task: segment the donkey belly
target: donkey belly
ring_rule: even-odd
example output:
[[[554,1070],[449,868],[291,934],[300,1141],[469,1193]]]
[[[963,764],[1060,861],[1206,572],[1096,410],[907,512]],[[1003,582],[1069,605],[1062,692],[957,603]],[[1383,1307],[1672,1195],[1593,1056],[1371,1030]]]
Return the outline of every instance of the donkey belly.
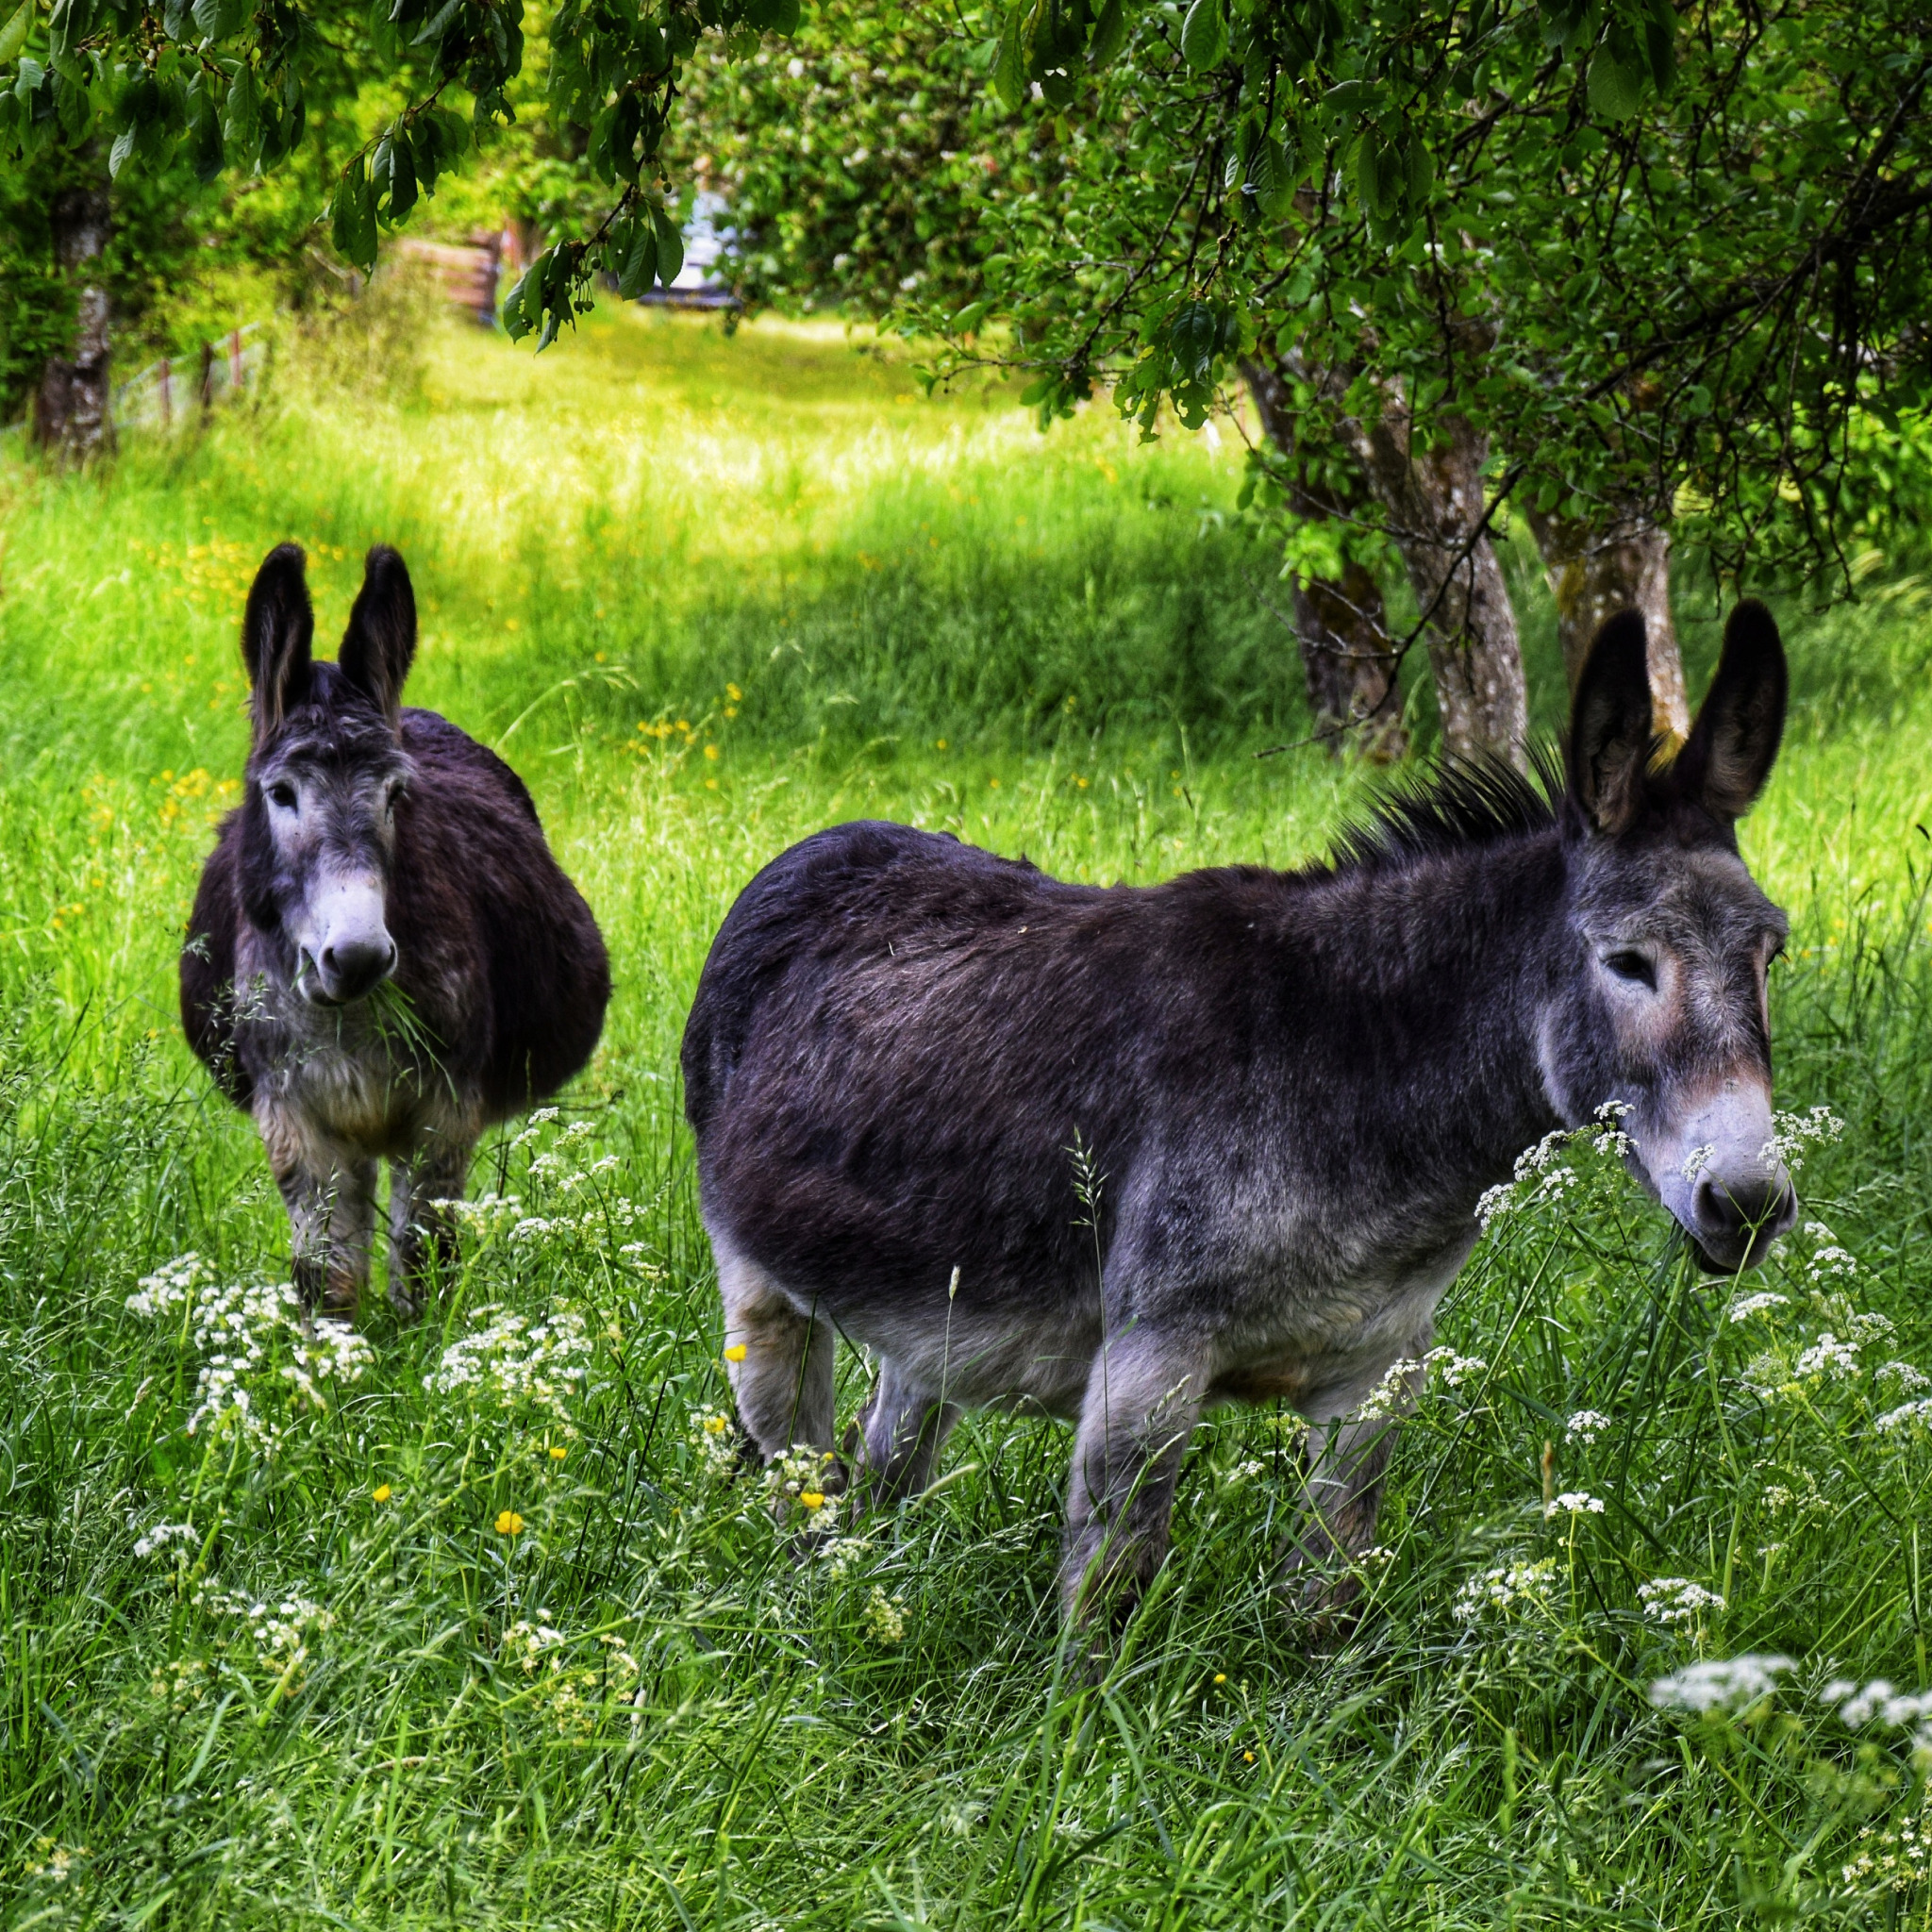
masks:
[[[1434,1252],[1391,1273],[1378,1270],[1336,1284],[1324,1293],[1298,1298],[1282,1309],[1282,1331],[1257,1334],[1245,1324],[1229,1337],[1209,1391],[1209,1401],[1285,1401],[1312,1421],[1331,1421],[1352,1412],[1376,1388],[1393,1362],[1427,1347],[1435,1307],[1473,1250],[1478,1231],[1473,1220],[1466,1234],[1459,1231]]]

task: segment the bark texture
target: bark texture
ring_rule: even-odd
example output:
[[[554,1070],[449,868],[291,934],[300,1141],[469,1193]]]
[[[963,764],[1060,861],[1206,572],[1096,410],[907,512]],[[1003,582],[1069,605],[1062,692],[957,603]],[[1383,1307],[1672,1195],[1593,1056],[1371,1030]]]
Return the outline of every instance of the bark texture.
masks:
[[[110,225],[109,202],[105,188],[88,186],[60,189],[52,199],[50,220],[57,260],[64,273],[79,283],[75,341],[71,357],[50,357],[42,372],[34,412],[34,435],[36,442],[75,461],[85,461],[109,451],[114,443],[110,411],[110,352],[108,298],[100,274]]]
[[[1569,686],[1574,692],[1591,645],[1605,622],[1624,609],[1636,608],[1645,619],[1648,664],[1656,731],[1664,739],[1680,741],[1690,729],[1688,696],[1670,602],[1670,537],[1635,509],[1607,526],[1591,526],[1531,509],[1526,514],[1555,596],[1560,641]]]
[[[1352,741],[1364,758],[1380,764],[1397,761],[1407,751],[1408,741],[1395,685],[1397,661],[1381,591],[1370,570],[1348,558],[1339,576],[1298,579],[1294,593],[1294,625],[1316,731],[1338,757]],[[1300,446],[1290,388],[1276,370],[1259,360],[1245,360],[1242,367],[1265,433],[1277,449],[1292,457]],[[1346,504],[1333,490],[1304,475],[1291,491],[1291,508],[1299,517],[1330,520],[1355,514],[1360,506]]]
[[[1426,623],[1426,635],[1445,751],[1461,758],[1491,754],[1522,768],[1525,764],[1526,694],[1517,623],[1493,542],[1482,524],[1486,503],[1481,475],[1487,445],[1465,420],[1452,413],[1436,419],[1431,447],[1420,447],[1410,407],[1402,393],[1391,386],[1375,422],[1344,419],[1344,431],[1383,509]]]

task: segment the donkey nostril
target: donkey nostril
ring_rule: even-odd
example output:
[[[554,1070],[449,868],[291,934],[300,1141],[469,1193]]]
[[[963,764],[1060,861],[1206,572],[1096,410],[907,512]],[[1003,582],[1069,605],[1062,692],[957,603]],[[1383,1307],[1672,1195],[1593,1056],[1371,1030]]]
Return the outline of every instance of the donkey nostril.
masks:
[[[1725,1182],[1707,1174],[1700,1180],[1694,1194],[1694,1211],[1700,1227],[1714,1235],[1739,1235],[1749,1229],[1777,1232],[1788,1226],[1795,1211],[1795,1201],[1789,1184],[1782,1177]]]

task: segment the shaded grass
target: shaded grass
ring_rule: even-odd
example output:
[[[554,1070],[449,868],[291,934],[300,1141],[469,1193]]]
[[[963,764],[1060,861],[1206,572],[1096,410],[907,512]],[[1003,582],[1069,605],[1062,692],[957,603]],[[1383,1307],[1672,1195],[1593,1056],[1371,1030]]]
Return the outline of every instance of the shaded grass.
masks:
[[[718,1479],[701,1417],[723,1398],[712,1285],[677,1108],[675,1042],[710,933],[756,866],[820,824],[866,813],[943,827],[1075,877],[1152,879],[1193,863],[1303,860],[1361,800],[1360,777],[1314,755],[1248,756],[1302,729],[1292,659],[1252,592],[1265,559],[1225,516],[1236,467],[1194,444],[1136,452],[1101,418],[1041,441],[989,401],[916,405],[904,371],[819,330],[713,335],[620,316],[537,365],[475,340],[441,344],[419,408],[291,401],[174,452],[135,451],[111,481],[48,484],[8,471],[0,602],[0,1786],[8,1923],[680,1925],[1701,1924],[1805,1915],[1853,1924],[1932,1900],[1842,1877],[1861,1830],[1920,1802],[1907,1740],[1846,1734],[1810,1694],[1830,1673],[1924,1683],[1919,1524],[1929,1469],[1922,1432],[1876,1433],[1889,1356],[1932,1362],[1926,1295],[1928,720],[1917,590],[1794,631],[1794,730],[1747,850],[1794,919],[1793,961],[1775,991],[1784,1104],[1836,1103],[1850,1125],[1804,1173],[1807,1208],[1857,1258],[1847,1278],[1804,1236],[1764,1273],[1786,1308],[1737,1323],[1611,1162],[1579,1151],[1577,1192],[1499,1222],[1444,1307],[1443,1336],[1484,1366],[1431,1398],[1402,1441],[1362,1624],[1324,1641],[1271,1588],[1301,1447],[1286,1417],[1228,1410],[1204,1427],[1182,1481],[1175,1556],[1102,1685],[1065,1675],[1052,1599],[1065,1437],[1047,1425],[973,1417],[947,1452],[948,1481],[845,1555],[799,1560],[754,1482]],[[293,1399],[291,1336],[265,1326],[257,1396],[275,1450],[186,1428],[206,1360],[185,1307],[150,1321],[125,1307],[141,1276],[192,1249],[218,1285],[276,1278],[287,1236],[252,1130],[217,1102],[175,1029],[172,957],[197,870],[244,744],[232,636],[255,560],[286,534],[310,543],[325,634],[344,616],[367,541],[398,541],[416,573],[426,640],[411,695],[507,749],[609,934],[619,987],[605,1044],[559,1120],[486,1148],[471,1190],[521,1199],[473,1231],[441,1316],[406,1332],[372,1311],[373,1366],[318,1411]],[[483,1309],[540,1320],[558,1299],[584,1316],[586,1385],[557,1407],[425,1384]],[[1652,1709],[1646,1687],[1685,1660],[1783,1651],[1808,1673],[1774,1716],[1702,1728]],[[1643,1615],[1641,1583],[1694,1579],[1725,1604],[1682,1625]],[[1488,1571],[1550,1566],[1504,1615],[1454,1613]],[[1797,1371],[1822,1328],[1866,1336],[1857,1374]],[[220,1606],[228,1591],[295,1625],[305,1660]],[[1598,1495],[1603,1514],[1543,1519],[1544,1443],[1557,1487]],[[1566,1437],[1581,1408],[1608,1418],[1592,1441]],[[158,1524],[194,1530],[137,1557]]]

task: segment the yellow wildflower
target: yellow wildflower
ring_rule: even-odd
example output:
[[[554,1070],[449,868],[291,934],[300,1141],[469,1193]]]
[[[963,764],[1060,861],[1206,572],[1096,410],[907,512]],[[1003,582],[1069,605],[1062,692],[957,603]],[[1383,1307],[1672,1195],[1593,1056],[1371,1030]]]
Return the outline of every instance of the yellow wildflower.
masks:
[[[564,1460],[568,1453],[567,1445],[550,1445],[547,1453],[551,1459],[558,1461]]]
[[[743,1342],[728,1346],[724,1352],[724,1357],[727,1362],[738,1363],[745,1361],[749,1349]]]
[[[800,1493],[799,1502],[809,1510],[816,1510],[824,1505],[825,1498],[822,1492],[811,1491],[805,1491]]]
[[[392,1492],[391,1487],[386,1482],[375,1487],[373,1492],[373,1501],[378,1504],[385,1503],[391,1499]]]
[[[513,1537],[523,1532],[525,1521],[518,1514],[507,1508],[499,1512],[494,1526],[498,1534]]]

